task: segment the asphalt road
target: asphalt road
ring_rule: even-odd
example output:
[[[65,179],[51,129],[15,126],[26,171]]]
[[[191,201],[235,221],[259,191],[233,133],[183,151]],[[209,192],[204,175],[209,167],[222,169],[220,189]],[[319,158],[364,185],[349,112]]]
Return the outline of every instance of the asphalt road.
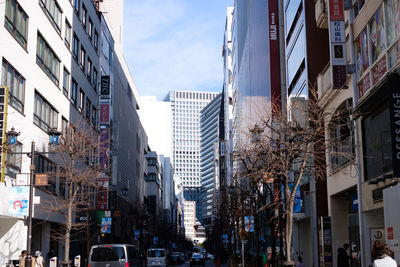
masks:
[[[215,261],[207,261],[205,267],[214,267],[216,266],[214,262]],[[175,266],[180,267],[190,267],[190,265],[189,261],[187,261],[183,264],[179,265],[175,265]],[[224,264],[220,266],[222,267],[226,267],[226,264],[224,265]]]

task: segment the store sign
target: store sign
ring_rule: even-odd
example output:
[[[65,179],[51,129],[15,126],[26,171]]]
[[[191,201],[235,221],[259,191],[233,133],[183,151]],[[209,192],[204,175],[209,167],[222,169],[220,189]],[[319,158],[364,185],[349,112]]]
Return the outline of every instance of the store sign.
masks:
[[[244,221],[245,231],[248,232],[254,232],[254,216],[244,216]]]
[[[387,64],[386,55],[384,55],[375,65],[372,69],[371,71],[372,75],[372,79],[373,85],[377,84],[378,82],[384,75],[387,71]]]
[[[109,98],[110,96],[110,76],[108,75],[102,75],[101,78],[101,88],[100,92],[101,98]]]
[[[399,86],[396,82],[392,82],[393,89],[391,95],[389,102],[390,106],[389,110],[390,114],[391,135],[392,147],[392,155],[393,177],[400,177],[400,90]],[[396,81],[398,80],[400,79],[396,79]]]
[[[280,101],[281,97],[280,80],[280,75],[279,40],[278,13],[278,0],[268,0],[269,32],[269,42],[270,64],[270,70],[271,100],[275,102],[273,102],[274,107],[280,107],[281,105]]]
[[[109,167],[109,160],[110,140],[110,129],[108,128],[104,128],[106,129],[101,129],[100,140],[100,167],[103,171],[104,170],[108,171]]]
[[[333,89],[342,89],[346,83],[347,77],[346,49],[345,30],[344,12],[343,5],[343,0],[329,0],[329,25],[330,47],[330,56],[331,74]]]
[[[110,104],[108,103],[100,103],[100,118],[99,123],[102,124],[107,124],[107,126],[110,122]]]
[[[358,98],[361,99],[370,88],[371,87],[370,82],[370,76],[368,72],[367,75],[361,79],[357,86],[358,90]]]

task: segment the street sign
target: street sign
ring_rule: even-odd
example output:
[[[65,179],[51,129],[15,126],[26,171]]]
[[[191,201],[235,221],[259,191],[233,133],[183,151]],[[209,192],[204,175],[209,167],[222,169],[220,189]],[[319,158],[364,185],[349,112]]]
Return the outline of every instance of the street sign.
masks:
[[[35,174],[35,186],[48,186],[48,178],[47,174],[43,173],[41,174]]]
[[[0,138],[0,142],[1,146],[4,146],[6,142],[7,119],[8,101],[8,87],[6,86],[0,86],[0,134],[1,132]],[[6,149],[2,149],[0,159],[1,167],[0,182],[4,182],[5,168]]]
[[[243,228],[239,233],[239,234],[241,238],[242,239],[246,239],[248,235],[248,231],[247,233]]]

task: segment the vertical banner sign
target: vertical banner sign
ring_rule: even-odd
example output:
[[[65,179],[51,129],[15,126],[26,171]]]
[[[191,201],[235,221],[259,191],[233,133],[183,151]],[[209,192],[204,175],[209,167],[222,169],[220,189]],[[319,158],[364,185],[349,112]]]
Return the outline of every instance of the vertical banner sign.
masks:
[[[100,94],[101,98],[110,98],[110,76],[108,75],[106,76],[102,75],[101,78],[101,83]]]
[[[280,108],[281,102],[280,74],[280,62],[279,39],[279,32],[278,23],[279,19],[278,12],[278,0],[269,0],[268,3],[269,27],[269,42],[270,64],[270,70],[271,92],[271,101],[273,101],[273,106]],[[281,111],[279,110],[272,111],[277,114]]]
[[[28,216],[28,211],[29,191],[29,187],[27,186],[12,186],[10,190],[8,211],[9,215],[16,216]]]
[[[1,135],[0,142],[3,148],[6,146],[6,141],[7,121],[8,99],[8,87],[6,86],[1,86],[0,89],[0,131]],[[0,182],[4,182],[5,170],[5,160],[6,158],[5,149],[2,149],[1,152],[1,156],[0,160],[1,164],[1,171]]]
[[[111,217],[103,217],[101,223],[101,233],[106,234],[111,233],[111,229],[112,219]]]
[[[108,128],[104,128],[106,129],[101,129],[100,142],[100,150],[101,148],[100,155],[100,168],[103,170],[107,171],[109,168],[109,155],[108,155],[110,148],[110,129]]]
[[[99,123],[103,125],[109,125],[110,121],[110,104],[108,103],[100,103],[100,119]]]
[[[345,36],[345,26],[344,15],[343,0],[329,0],[329,26],[330,48],[330,63],[331,67],[332,83],[333,89],[342,89],[347,79],[346,43]]]
[[[389,105],[390,103],[389,110],[390,117],[391,135],[392,151],[392,155],[393,177],[400,177],[400,90],[399,85],[400,79],[398,75],[397,75],[390,80],[390,85],[388,85],[392,87],[391,97],[389,99]]]

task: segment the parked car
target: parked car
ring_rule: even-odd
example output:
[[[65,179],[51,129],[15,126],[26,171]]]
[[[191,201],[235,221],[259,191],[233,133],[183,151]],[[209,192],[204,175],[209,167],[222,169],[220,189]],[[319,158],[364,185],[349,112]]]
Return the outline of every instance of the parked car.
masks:
[[[147,266],[157,266],[166,267],[167,265],[167,257],[166,252],[164,248],[152,248],[147,250]]]
[[[177,264],[180,265],[178,264],[183,264],[185,261],[184,257],[181,252],[174,252],[171,254],[172,262]]]
[[[215,259],[214,255],[207,253],[207,260],[214,260]]]
[[[137,249],[134,245],[126,244],[102,244],[100,245],[95,245],[91,247],[89,258],[88,267],[142,267],[143,265],[143,260],[140,256],[140,254]]]
[[[191,267],[194,266],[205,266],[205,261],[206,261],[202,253],[193,253],[190,259],[190,265]]]

